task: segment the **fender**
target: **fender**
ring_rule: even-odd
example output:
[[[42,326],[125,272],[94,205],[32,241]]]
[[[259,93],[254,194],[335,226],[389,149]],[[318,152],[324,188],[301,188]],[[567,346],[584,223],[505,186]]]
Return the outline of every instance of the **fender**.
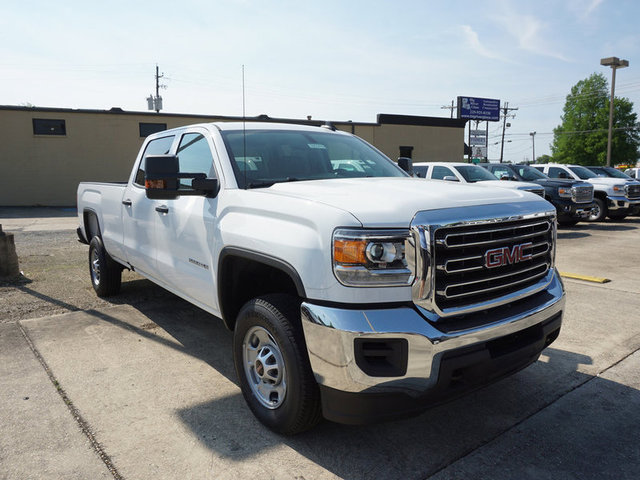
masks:
[[[233,247],[224,247],[219,254],[217,268],[217,289],[218,301],[221,315],[227,327],[232,330],[232,327],[235,320],[234,315],[230,315],[228,304],[223,301],[226,297],[224,288],[228,283],[223,283],[223,266],[226,259],[230,257],[238,258],[247,260],[278,270],[290,279],[295,289],[298,296],[303,299],[306,298],[306,292],[300,276],[294,267],[284,260],[262,253],[238,247]],[[231,313],[234,309],[231,305]]]

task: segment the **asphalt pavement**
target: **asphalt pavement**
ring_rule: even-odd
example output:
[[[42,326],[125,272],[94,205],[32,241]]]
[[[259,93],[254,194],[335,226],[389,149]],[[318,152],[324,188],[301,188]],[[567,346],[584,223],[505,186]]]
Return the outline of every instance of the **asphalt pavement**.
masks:
[[[123,304],[0,325],[0,479],[186,479],[267,478],[280,479],[595,479],[636,479],[640,470],[640,252],[640,217],[632,217],[622,222],[583,224],[559,231],[557,263],[560,272],[611,279],[603,284],[566,279],[567,306],[561,335],[535,364],[507,379],[408,420],[358,427],[323,422],[312,431],[293,437],[282,437],[267,430],[252,416],[239,391],[231,357],[231,336],[220,321],[196,309],[178,306],[170,311],[151,301],[140,305]],[[7,232],[23,229],[76,229],[73,211],[47,217],[36,212],[14,216],[0,210],[0,223]]]

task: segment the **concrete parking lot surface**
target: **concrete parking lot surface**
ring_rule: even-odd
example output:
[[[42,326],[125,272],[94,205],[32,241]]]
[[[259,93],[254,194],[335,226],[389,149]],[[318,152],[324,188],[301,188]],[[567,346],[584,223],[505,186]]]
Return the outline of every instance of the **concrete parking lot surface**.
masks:
[[[557,261],[560,271],[611,278],[611,283],[595,284],[566,279],[567,307],[561,336],[534,365],[507,379],[411,419],[355,428],[326,422],[309,432],[293,437],[282,437],[267,430],[253,417],[242,399],[231,360],[231,336],[220,321],[172,296],[170,309],[163,298],[152,297],[146,302],[117,304],[0,325],[0,371],[3,387],[0,391],[0,479],[91,478],[162,479],[186,478],[365,479],[429,479],[487,478],[496,479],[637,478],[640,467],[640,277],[634,265],[640,265],[640,217],[631,217],[625,221],[587,224],[560,230]]]

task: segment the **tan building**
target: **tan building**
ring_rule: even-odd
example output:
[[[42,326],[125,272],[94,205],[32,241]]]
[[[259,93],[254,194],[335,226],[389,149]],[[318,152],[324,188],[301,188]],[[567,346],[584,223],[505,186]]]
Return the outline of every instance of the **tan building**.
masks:
[[[195,123],[243,120],[239,117],[209,116],[138,112],[127,112],[115,107],[110,110],[85,110],[7,106],[0,106],[0,206],[75,206],[77,184],[82,181],[126,181],[137,153],[146,136],[157,131]],[[459,161],[463,158],[465,120],[429,117],[379,114],[376,123],[346,122],[332,122],[336,128],[354,133],[375,146],[392,159],[402,156],[411,156],[416,161]],[[324,121],[285,119],[274,119],[263,115],[246,120],[322,125]]]

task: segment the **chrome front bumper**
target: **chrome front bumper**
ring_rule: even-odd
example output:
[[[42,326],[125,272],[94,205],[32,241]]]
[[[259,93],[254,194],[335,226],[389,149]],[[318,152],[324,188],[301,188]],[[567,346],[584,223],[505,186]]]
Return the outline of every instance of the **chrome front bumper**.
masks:
[[[640,199],[634,199],[632,200],[624,196],[608,196],[607,198],[608,210],[612,211],[619,210],[629,209],[640,205]]]
[[[467,315],[463,319],[447,318],[440,322],[429,321],[411,306],[388,308],[351,309],[317,305],[310,302],[304,302],[301,307],[302,323],[310,362],[318,384],[329,389],[343,392],[372,394],[400,393],[415,397],[425,396],[438,382],[442,358],[458,350],[489,343],[494,340],[510,336],[544,323],[554,318],[560,323],[565,301],[564,289],[557,270],[553,269],[551,273],[551,281],[545,290],[510,304]],[[401,375],[389,377],[367,375],[358,365],[355,349],[356,339],[381,339],[406,341],[406,371]],[[533,362],[545,345],[533,356]]]

